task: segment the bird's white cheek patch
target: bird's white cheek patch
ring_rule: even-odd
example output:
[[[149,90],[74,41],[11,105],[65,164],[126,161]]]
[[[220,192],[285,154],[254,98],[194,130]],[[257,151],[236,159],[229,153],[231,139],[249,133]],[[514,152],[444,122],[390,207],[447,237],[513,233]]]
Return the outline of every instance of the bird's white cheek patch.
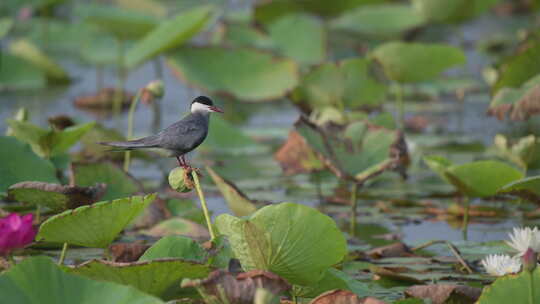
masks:
[[[192,103],[191,110],[192,113],[197,112],[211,112],[213,111],[209,108],[210,107],[201,103],[197,103],[197,102],[193,104]]]

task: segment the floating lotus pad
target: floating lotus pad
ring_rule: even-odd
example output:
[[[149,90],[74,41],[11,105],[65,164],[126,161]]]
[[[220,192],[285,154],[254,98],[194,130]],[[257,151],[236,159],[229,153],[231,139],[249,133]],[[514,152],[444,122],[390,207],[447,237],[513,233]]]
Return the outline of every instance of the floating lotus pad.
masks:
[[[36,240],[43,240],[51,242],[65,243],[89,247],[105,248],[117,237],[119,233],[149,205],[155,199],[156,193],[144,196],[137,196],[109,201],[105,201],[63,212],[50,218],[41,225]]]
[[[298,68],[295,62],[287,59],[281,59],[257,50],[241,48],[237,49],[229,49],[217,47],[202,47],[198,48],[191,47],[180,49],[167,57],[167,61],[177,76],[196,86],[214,93],[224,92],[244,101],[261,101],[283,97],[288,92],[294,88],[298,81]]]
[[[416,43],[394,42],[388,42],[378,47],[372,52],[372,56],[381,64],[387,77],[392,80],[402,83],[417,82],[431,80],[447,69],[455,66],[465,64],[466,58],[462,50],[449,45],[441,44]]]
[[[284,278],[291,284],[309,285],[319,281],[329,267],[341,261],[347,252],[346,241],[343,234],[331,218],[315,209],[307,206],[291,203],[282,203],[264,207],[246,218],[239,218],[226,214],[219,215],[215,220],[215,224],[221,234],[227,237],[231,245],[235,258],[239,259],[244,271],[257,269],[270,271]]]
[[[425,156],[424,160],[428,166],[446,181],[454,186],[462,193],[470,197],[486,197],[495,195],[501,188],[511,182],[516,181],[524,177],[523,173],[517,169],[503,162],[489,160],[481,161],[477,161],[460,165],[455,165],[446,158],[439,156]]]
[[[134,45],[126,54],[126,65],[131,68],[167,50],[177,47],[200,31],[208,22],[211,16],[212,10],[212,6],[201,6],[184,12],[169,20],[163,22]]]

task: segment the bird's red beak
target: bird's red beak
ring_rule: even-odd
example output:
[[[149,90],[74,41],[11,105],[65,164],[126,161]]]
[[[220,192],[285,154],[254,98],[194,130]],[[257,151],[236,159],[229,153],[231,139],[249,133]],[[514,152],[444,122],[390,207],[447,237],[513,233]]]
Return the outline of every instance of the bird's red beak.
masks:
[[[210,108],[210,110],[214,111],[212,112],[224,113],[223,110],[220,109],[220,108],[213,106],[208,107]]]

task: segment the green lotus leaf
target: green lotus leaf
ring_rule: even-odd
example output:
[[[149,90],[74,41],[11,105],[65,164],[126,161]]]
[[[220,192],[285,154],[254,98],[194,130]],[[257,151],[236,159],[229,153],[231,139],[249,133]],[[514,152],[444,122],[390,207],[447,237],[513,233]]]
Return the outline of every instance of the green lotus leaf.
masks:
[[[273,48],[274,43],[270,37],[265,33],[253,27],[248,24],[238,23],[232,23],[226,25],[225,32],[221,38],[223,42],[233,46],[240,47],[252,47],[262,49],[269,49]]]
[[[377,5],[361,6],[353,10],[348,11],[331,22],[332,28],[354,32],[365,35],[387,38],[399,35],[406,31],[424,24],[424,19],[412,6],[405,4],[383,4]]]
[[[531,42],[525,45],[517,51],[517,52],[506,57],[498,63],[498,77],[492,89],[493,94],[495,94],[504,88],[518,88],[530,80],[540,72],[540,63],[537,59],[540,55],[540,42],[532,40]]]
[[[159,19],[153,16],[141,13],[137,11],[118,8],[113,6],[93,4],[81,4],[76,6],[75,14],[85,21],[96,25],[108,32],[111,33],[120,39],[134,39],[142,37],[154,29],[159,23]]]
[[[196,261],[201,263],[205,261],[207,253],[197,242],[190,238],[183,236],[173,235],[164,237],[159,240],[148,249],[145,252],[139,259],[139,261],[146,261],[164,258],[180,258],[186,260]]]
[[[499,2],[499,0],[455,0],[451,1],[441,0],[412,0],[413,5],[418,12],[428,20],[433,22],[454,23],[459,23],[477,16],[485,12],[490,8]]]
[[[50,161],[41,158],[34,153],[28,144],[23,143],[12,137],[0,136],[0,146],[3,146],[0,150],[0,191],[7,191],[8,187],[19,182],[28,181],[37,181],[57,183],[56,171],[53,165]]]
[[[514,195],[533,202],[540,202],[540,176],[532,176],[517,180],[505,185],[499,189],[498,193],[503,194],[509,194]]]
[[[492,284],[484,288],[480,297],[476,303],[481,304],[494,304],[517,303],[538,303],[540,300],[540,294],[536,287],[538,286],[537,282],[540,282],[540,269],[537,267],[532,274],[527,271],[522,271],[521,273],[514,275],[508,275],[497,278]],[[533,286],[532,300],[530,297],[530,292],[529,288],[532,284]],[[529,281],[533,279],[533,283]]]
[[[268,29],[269,34],[279,52],[285,56],[289,57],[302,64],[314,64],[319,63],[325,59],[326,55],[326,32],[322,22],[316,17],[301,13],[296,14],[290,14],[283,16],[269,24]]]
[[[52,242],[65,243],[82,246],[104,248],[108,246],[128,224],[138,216],[156,198],[155,194],[143,196],[137,196],[109,201],[104,201],[70,210],[64,212],[51,217],[41,224],[36,240],[43,240]]]
[[[0,18],[0,39],[1,39],[8,34],[14,23],[14,21],[12,18],[4,17],[2,18]]]
[[[2,67],[0,70],[0,91],[7,90],[33,89],[44,88],[46,85],[46,78],[44,72],[30,63],[16,56],[4,53],[2,56]]]
[[[25,60],[44,72],[47,77],[51,82],[60,83],[64,83],[69,82],[69,77],[65,69],[54,61],[33,43],[26,39],[20,39],[9,44],[9,50],[12,54]]]
[[[153,57],[178,46],[198,33],[209,21],[212,11],[212,6],[202,6],[181,13],[173,18],[163,22],[134,45],[126,54],[126,63],[127,67],[132,68]]]
[[[217,186],[232,212],[237,216],[247,216],[258,210],[254,203],[231,182],[225,179],[220,176],[213,170],[209,167],[206,167],[206,169],[213,181]]]
[[[248,135],[241,129],[235,126],[221,117],[215,116],[210,119],[210,125],[209,127],[210,131],[206,139],[198,149],[202,151],[214,152],[218,153],[238,155],[249,154],[254,154],[264,152],[269,148],[255,141],[253,138]]]
[[[215,224],[219,231],[229,239],[234,255],[240,262],[245,271],[256,269],[270,271],[284,278],[291,284],[308,285],[318,282],[329,267],[341,261],[347,252],[345,237],[331,218],[313,208],[293,203],[280,203],[262,208],[247,218],[239,218],[226,214],[219,215],[215,220]]]
[[[73,267],[65,268],[68,272],[90,278],[94,280],[111,282],[134,287],[143,292],[157,296],[167,300],[182,297],[182,294],[194,293],[193,290],[182,289],[180,286],[181,281],[186,278],[192,279],[205,278],[211,271],[209,266],[195,262],[178,259],[159,259],[159,260],[125,263],[120,263],[97,260],[92,260]]]
[[[102,162],[100,163],[75,163],[72,167],[72,173],[75,183],[75,185],[89,187],[94,185],[97,183],[103,183],[107,185],[106,191],[102,199],[105,200],[116,199],[132,195],[137,192],[142,190],[140,183],[116,165],[108,162]]]
[[[296,86],[298,79],[298,68],[295,62],[290,60],[277,58],[267,53],[251,49],[230,49],[215,47],[190,48],[185,47],[169,55],[167,61],[177,76],[196,86],[208,91],[218,93],[223,92],[245,101],[263,101],[282,97]]]
[[[7,122],[11,129],[13,136],[24,142],[26,142],[30,144],[35,153],[43,157],[48,158],[60,155],[66,153],[71,147],[77,143],[84,134],[94,127],[95,122],[88,123],[72,126],[62,130],[50,129],[44,129],[28,122],[8,119]]]
[[[312,149],[317,152],[319,157],[334,174],[340,178],[362,183],[371,178],[387,170],[394,169],[403,169],[408,157],[406,145],[402,136],[399,132],[369,125],[368,123],[361,121],[353,123],[341,130],[326,130],[305,119],[301,119],[295,123],[296,129]]]
[[[276,0],[272,1],[267,1],[257,2],[254,11],[254,18],[259,22],[266,24],[274,21],[282,16],[298,12],[306,12],[318,15],[324,17],[334,17],[359,6],[381,3],[385,2],[387,0],[342,0],[338,1],[318,0],[302,0],[298,1],[282,0]]]
[[[363,296],[370,295],[370,289],[366,283],[356,280],[342,271],[331,267],[324,274],[323,278],[315,284],[307,286],[299,286],[297,285],[293,286],[293,294],[298,297],[309,298],[316,297],[324,292],[335,289],[349,290],[355,293],[355,294]]]
[[[449,68],[466,63],[466,58],[462,50],[445,44],[412,43],[398,42],[388,42],[378,47],[373,51],[372,56],[381,64],[386,75],[390,79],[401,83],[420,82],[430,80],[436,77],[442,72]]]
[[[97,303],[108,304],[128,303],[133,304],[163,304],[162,300],[146,294],[134,288],[113,283],[96,281],[76,275],[65,273],[49,257],[29,257],[0,275],[0,294],[2,294],[2,301],[6,303],[29,304],[93,304]]]
[[[455,186],[458,191],[470,197],[487,197],[495,195],[502,187],[512,182],[523,178],[523,173],[517,169],[503,162],[490,160],[476,161],[459,165],[455,165],[446,158],[439,156],[428,156],[423,158],[428,166],[447,182]]]
[[[384,99],[386,92],[386,86],[378,81],[370,74],[369,69],[370,60],[363,58],[354,58],[343,60],[337,64],[329,63],[324,63],[314,68],[305,75],[302,80],[300,85],[295,89],[293,96],[294,101],[300,103],[307,103],[311,109],[319,109],[330,106],[341,108],[342,105],[349,108],[377,106]]]

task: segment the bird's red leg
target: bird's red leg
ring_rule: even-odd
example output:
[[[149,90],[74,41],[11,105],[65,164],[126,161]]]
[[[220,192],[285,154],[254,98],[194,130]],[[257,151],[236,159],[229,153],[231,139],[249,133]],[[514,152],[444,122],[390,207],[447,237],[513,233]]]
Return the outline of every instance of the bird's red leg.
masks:
[[[181,167],[185,168],[185,163],[183,162],[182,161],[179,156],[176,156],[177,162],[178,160],[178,165]]]
[[[183,155],[181,156],[180,157],[180,158],[182,161],[184,165],[184,168],[190,167],[187,163],[185,159],[185,156]]]

